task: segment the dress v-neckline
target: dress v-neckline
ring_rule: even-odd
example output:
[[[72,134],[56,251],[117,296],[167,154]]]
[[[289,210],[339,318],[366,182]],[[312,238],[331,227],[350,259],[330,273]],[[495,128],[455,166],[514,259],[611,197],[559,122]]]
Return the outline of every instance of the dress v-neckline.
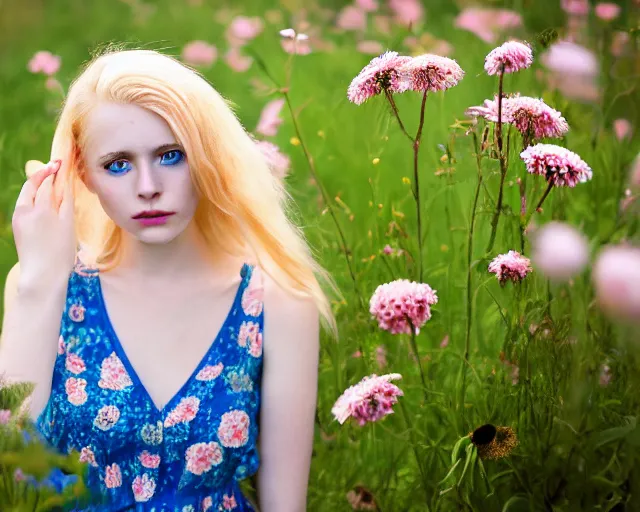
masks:
[[[138,386],[155,413],[164,419],[165,412],[171,410],[175,401],[179,399],[183,392],[192,382],[218,344],[216,342],[224,332],[231,320],[245,287],[249,280],[248,275],[249,265],[244,262],[240,273],[241,279],[230,308],[219,330],[213,339],[210,345],[189,376],[176,393],[175,392],[161,409],[156,404],[130,361],[124,348],[121,343],[109,316],[104,296],[99,272],[94,273],[97,284],[97,296],[99,301],[100,313],[104,319],[107,331],[117,355],[120,359],[133,382],[134,386]]]

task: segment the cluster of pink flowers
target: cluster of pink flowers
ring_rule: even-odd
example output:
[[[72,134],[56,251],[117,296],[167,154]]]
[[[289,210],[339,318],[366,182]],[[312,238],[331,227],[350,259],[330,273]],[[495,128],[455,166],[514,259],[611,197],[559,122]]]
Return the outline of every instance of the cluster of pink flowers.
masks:
[[[389,381],[401,379],[401,374],[394,373],[380,376],[374,374],[363,378],[359,383],[349,387],[338,399],[332,408],[332,413],[341,425],[351,416],[362,426],[369,422],[374,422],[393,412],[392,406],[397,402],[397,397],[403,395],[403,391]]]
[[[438,299],[435,291],[428,284],[413,282],[405,279],[402,279],[383,284],[377,287],[370,301],[370,313],[377,319],[379,327],[394,334],[404,333],[410,334],[414,328],[415,335],[419,333],[421,328],[431,317],[431,306],[437,303]]]
[[[494,75],[504,73],[513,73],[530,67],[533,61],[533,57],[531,47],[526,44],[515,41],[508,41],[493,50],[486,56],[484,68],[489,75]]]
[[[512,124],[524,135],[530,136],[534,139],[540,139],[546,137],[560,137],[567,133],[569,129],[568,124],[560,112],[547,105],[542,99],[516,95],[512,97],[503,98],[502,103],[501,122]],[[485,100],[482,106],[471,107],[465,112],[469,115],[482,117],[493,122],[498,122],[498,101],[496,96],[493,100]]]
[[[426,54],[415,57],[402,56],[393,51],[388,51],[375,58],[352,80],[347,92],[348,99],[352,102],[359,105],[368,99],[386,91],[393,93],[400,93],[411,90],[416,91],[442,91],[454,86],[463,78],[464,72],[454,59],[431,54]]]
[[[188,64],[192,66],[202,66],[206,67],[214,64],[218,57],[218,51],[215,46],[201,40],[195,40],[185,45],[182,51],[182,59]]]
[[[548,144],[538,144],[525,149],[520,155],[524,162],[529,173],[544,176],[546,180],[556,186],[563,186],[574,187],[579,183],[586,182],[592,178],[592,170],[577,154],[565,148],[559,146]]]
[[[279,150],[281,149],[276,145],[268,141],[257,141],[257,145],[265,158],[274,175],[281,179],[285,178],[290,168],[290,158]]]
[[[510,250],[508,253],[499,255],[494,258],[489,265],[488,269],[490,273],[495,273],[501,285],[504,285],[509,279],[515,283],[519,282],[525,278],[532,269],[530,265],[530,260],[516,251]]]

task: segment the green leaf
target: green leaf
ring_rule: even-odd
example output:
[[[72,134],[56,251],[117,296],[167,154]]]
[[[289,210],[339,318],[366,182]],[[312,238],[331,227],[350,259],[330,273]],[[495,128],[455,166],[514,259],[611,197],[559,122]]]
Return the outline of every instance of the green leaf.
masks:
[[[450,469],[446,476],[439,482],[439,485],[441,485],[447,481],[453,474],[460,463],[462,459],[458,459],[453,465]]]
[[[512,496],[504,505],[501,512],[528,512],[531,510],[528,500],[520,496]]]
[[[627,422],[626,425],[619,427],[614,427],[600,432],[592,437],[596,448],[598,448],[608,443],[619,440],[624,438],[636,429],[637,421],[636,417],[632,416],[624,417]]]

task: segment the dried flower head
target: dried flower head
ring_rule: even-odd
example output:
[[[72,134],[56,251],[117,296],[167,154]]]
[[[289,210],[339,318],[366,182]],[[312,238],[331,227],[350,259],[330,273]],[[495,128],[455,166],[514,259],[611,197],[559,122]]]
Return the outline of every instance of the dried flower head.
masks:
[[[487,424],[478,428],[469,434],[471,441],[476,448],[481,459],[499,459],[507,457],[519,443],[515,433],[511,427],[497,426]]]
[[[349,417],[353,417],[362,426],[368,422],[377,421],[385,416],[394,412],[392,408],[397,401],[397,397],[403,395],[403,391],[389,381],[402,378],[400,374],[395,373],[379,376],[374,374],[364,378],[358,383],[346,389],[336,402],[332,408],[332,413],[339,423],[343,424]]]
[[[409,89],[416,91],[431,91],[433,92],[446,90],[456,85],[464,77],[464,72],[455,60],[437,55],[431,54],[425,54],[413,58],[407,62],[403,69],[409,82]]]
[[[489,272],[495,273],[502,287],[509,279],[515,283],[519,282],[527,276],[532,270],[529,259],[521,255],[515,251],[511,250],[507,253],[496,256],[491,262],[488,267]]]
[[[431,317],[430,306],[436,304],[438,300],[436,293],[428,284],[414,282],[404,279],[400,279],[377,287],[370,301],[370,312],[378,321],[379,327],[394,334],[405,333],[410,335],[412,326],[416,335],[420,329]]]
[[[504,73],[513,73],[531,66],[533,59],[531,47],[526,44],[515,41],[509,41],[492,50],[486,57],[484,68],[489,75],[494,75]]]
[[[372,493],[362,485],[356,485],[352,490],[347,493],[347,499],[353,510],[360,511],[364,510],[373,511],[379,510]]]
[[[405,56],[401,56],[396,52],[388,51],[370,61],[353,80],[348,88],[347,95],[349,100],[354,103],[360,105],[368,99],[381,93],[386,90],[392,93],[399,93],[408,90],[409,84],[402,74],[400,69],[412,58]]]
[[[522,151],[520,155],[524,162],[529,173],[544,176],[547,181],[555,186],[562,186],[575,187],[578,183],[582,183],[588,181],[592,178],[592,170],[577,154],[565,148],[550,144],[539,144],[532,146]]]

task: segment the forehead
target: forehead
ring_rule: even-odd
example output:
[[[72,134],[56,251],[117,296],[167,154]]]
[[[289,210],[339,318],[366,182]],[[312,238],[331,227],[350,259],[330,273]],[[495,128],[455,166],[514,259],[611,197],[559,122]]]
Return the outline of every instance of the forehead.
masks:
[[[137,105],[131,104],[121,104],[109,102],[99,103],[90,113],[85,124],[86,149],[91,152],[108,152],[121,150],[138,151],[145,151],[162,144],[176,143],[176,139],[166,121],[158,115]]]

